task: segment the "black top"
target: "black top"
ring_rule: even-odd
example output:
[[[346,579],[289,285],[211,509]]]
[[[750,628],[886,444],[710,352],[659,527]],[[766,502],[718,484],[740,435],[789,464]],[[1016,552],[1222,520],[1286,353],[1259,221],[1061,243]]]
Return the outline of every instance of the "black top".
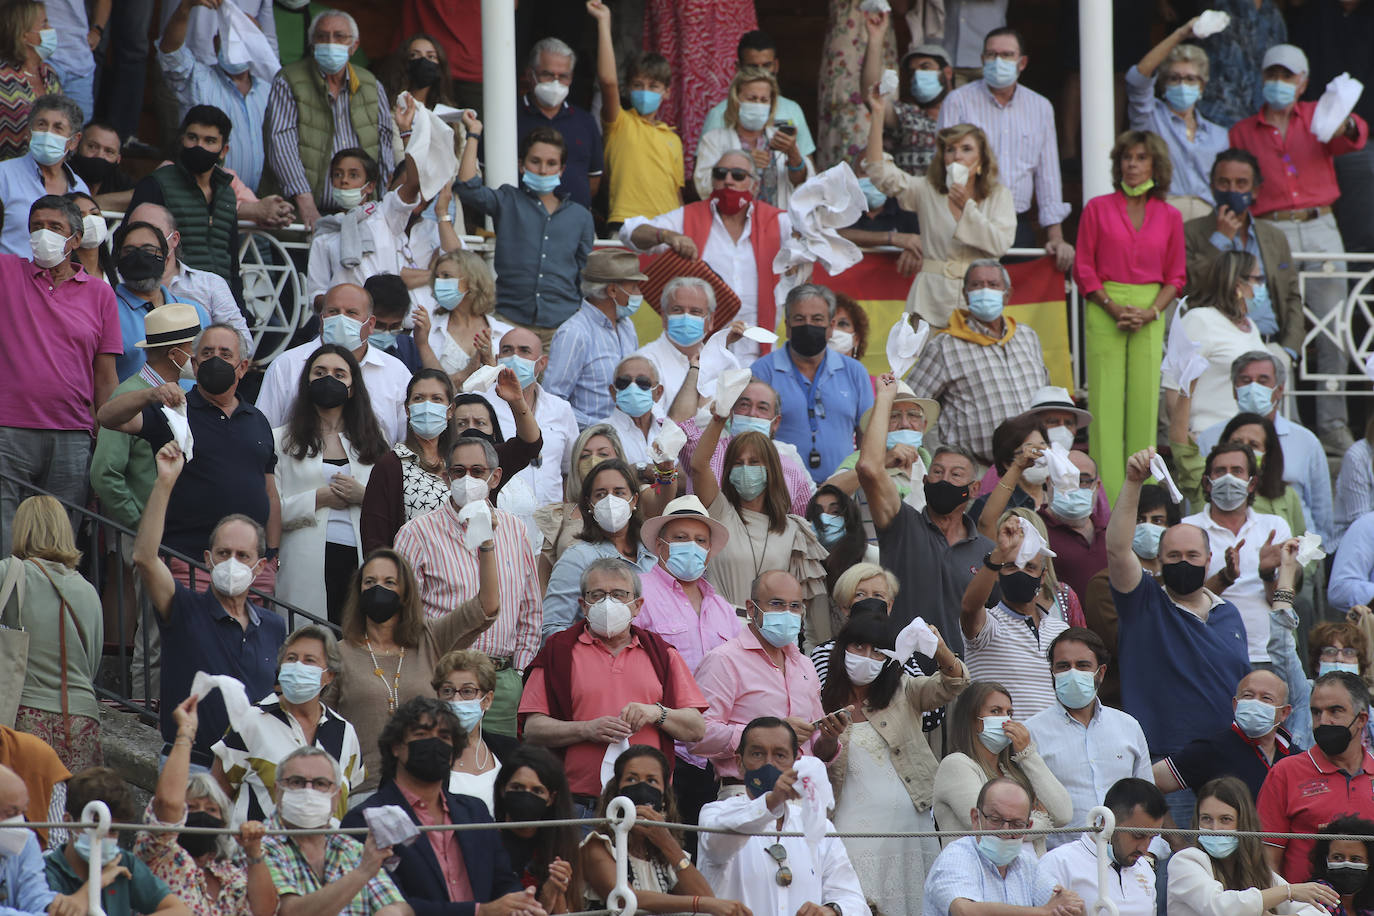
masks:
[[[1264,757],[1263,752],[1240,732],[1234,722],[1229,729],[1211,736],[1194,740],[1177,753],[1164,760],[1184,788],[1196,790],[1212,779],[1224,776],[1235,776],[1246,783],[1253,797],[1257,798],[1261,787],[1272,766]],[[1278,731],[1275,744],[1275,764],[1290,753],[1290,735],[1281,727]]]

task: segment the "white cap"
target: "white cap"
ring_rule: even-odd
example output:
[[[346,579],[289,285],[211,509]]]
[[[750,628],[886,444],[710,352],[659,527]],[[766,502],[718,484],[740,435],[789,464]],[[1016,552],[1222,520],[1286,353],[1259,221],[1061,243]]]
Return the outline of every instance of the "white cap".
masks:
[[[1263,56],[1261,70],[1265,70],[1272,66],[1281,66],[1293,73],[1305,75],[1309,73],[1309,65],[1305,53],[1299,48],[1290,44],[1278,44],[1269,48]]]

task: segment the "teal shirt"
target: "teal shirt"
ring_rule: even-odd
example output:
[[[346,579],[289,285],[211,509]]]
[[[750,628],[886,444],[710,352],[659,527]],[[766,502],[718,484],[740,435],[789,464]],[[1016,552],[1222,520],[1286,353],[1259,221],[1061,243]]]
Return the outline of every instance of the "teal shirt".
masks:
[[[142,860],[125,850],[121,850],[119,863],[131,873],[132,878],[118,877],[103,891],[102,904],[106,916],[132,916],[136,913],[152,915],[171,892],[164,882],[152,873]],[[84,881],[75,874],[60,847],[45,854],[44,861],[48,883],[51,889],[61,894],[72,894],[81,889]]]
[[[147,442],[138,437],[110,429],[100,428],[91,461],[90,476],[92,487],[108,516],[125,527],[137,530],[144,506],[156,479],[156,468],[153,450]],[[136,372],[115,389],[115,396],[131,391],[148,389],[152,386]]]
[[[790,121],[797,127],[797,149],[804,156],[810,156],[814,154],[816,147],[801,107],[794,101],[779,95],[772,123]],[[725,128],[724,117],[727,101],[723,100],[708,111],[701,130],[702,134],[713,129]]]

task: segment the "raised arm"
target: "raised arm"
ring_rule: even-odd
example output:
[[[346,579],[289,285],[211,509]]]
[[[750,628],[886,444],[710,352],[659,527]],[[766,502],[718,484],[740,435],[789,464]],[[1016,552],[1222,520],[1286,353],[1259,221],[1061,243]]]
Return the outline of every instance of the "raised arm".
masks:
[[[856,467],[859,482],[867,499],[875,529],[881,532],[891,526],[901,509],[901,499],[896,485],[885,469],[887,425],[884,421],[890,413],[896,390],[896,379],[890,372],[879,376],[870,422],[861,439],[859,457]]]
[[[507,403],[515,422],[516,435],[520,440],[531,444],[539,442],[541,438],[541,431],[533,412],[525,398],[517,377],[512,369],[504,366],[498,373],[496,385],[496,394]]]
[[[720,485],[710,465],[726,420],[718,414],[721,409],[730,410],[733,405],[723,406],[717,405],[716,412],[703,432],[691,459],[690,472],[694,491],[705,506],[709,507],[720,493]]]
[[[962,600],[960,616],[961,630],[966,640],[970,640],[978,635],[986,624],[986,603],[994,588],[998,583],[999,573],[982,563],[967,587]],[[1005,564],[1014,561],[1024,537],[1018,518],[1009,518],[997,529],[995,538],[996,546],[990,553],[990,561],[995,564]]]
[[[462,116],[462,122],[467,134],[464,145],[457,178],[460,182],[467,181],[478,176],[477,159],[479,142],[483,128],[482,123],[472,111],[465,111]]]
[[[1140,563],[1132,548],[1141,485],[1151,476],[1150,461],[1156,450],[1150,448],[1135,453],[1127,460],[1126,477],[1111,516],[1106,535],[1109,580],[1114,590],[1124,593],[1132,592],[1139,583],[1142,572]]]
[[[185,462],[179,447],[172,441],[160,448],[156,455],[157,478],[146,502],[134,545],[133,557],[134,565],[144,583],[150,602],[164,622],[169,619],[176,584],[168,567],[158,555],[164,530],[166,512],[172,490]]]
[[[890,12],[875,13],[870,12],[865,15],[867,41],[858,91],[866,97],[870,89],[881,80],[886,35],[889,26]],[[897,119],[893,106],[885,105],[881,111],[874,110],[871,120],[877,124],[880,137],[883,127],[897,127]],[[871,151],[868,155],[869,161],[875,161]],[[881,152],[877,158],[881,158]]]
[[[1194,17],[1180,26],[1147,52],[1137,65],[1137,69],[1143,77],[1152,78],[1158,68],[1173,49],[1184,40],[1192,36],[1192,29],[1198,17]]]
[[[199,698],[193,695],[181,702],[173,711],[172,716],[176,726],[177,734],[158,779],[153,800],[153,811],[156,818],[167,825],[180,822],[186,812],[186,793],[189,774],[190,752],[195,738],[198,722],[197,707]]]
[[[617,66],[611,28],[611,10],[600,0],[590,0],[586,4],[587,11],[596,21],[598,38],[597,79],[601,91],[602,101],[601,119],[603,124],[610,125],[618,118],[621,113]]]
[[[1044,446],[1024,444],[1016,449],[1014,460],[996,486],[988,495],[980,515],[978,527],[980,533],[991,540],[995,540],[997,536],[998,523],[1006,509],[1007,503],[1018,485],[1024,471],[1036,463],[1044,453]]]

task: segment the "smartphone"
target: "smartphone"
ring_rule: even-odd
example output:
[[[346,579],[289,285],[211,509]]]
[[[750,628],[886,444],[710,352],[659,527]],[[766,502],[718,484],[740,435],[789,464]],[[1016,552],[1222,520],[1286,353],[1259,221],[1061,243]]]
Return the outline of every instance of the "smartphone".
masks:
[[[833,714],[842,719],[848,721],[852,719],[851,713],[849,712],[848,708],[842,708],[834,713]],[[824,719],[820,719],[812,723],[812,728],[819,728]]]
[[[797,127],[789,121],[778,122],[777,127],[778,131],[794,136],[797,134]]]

